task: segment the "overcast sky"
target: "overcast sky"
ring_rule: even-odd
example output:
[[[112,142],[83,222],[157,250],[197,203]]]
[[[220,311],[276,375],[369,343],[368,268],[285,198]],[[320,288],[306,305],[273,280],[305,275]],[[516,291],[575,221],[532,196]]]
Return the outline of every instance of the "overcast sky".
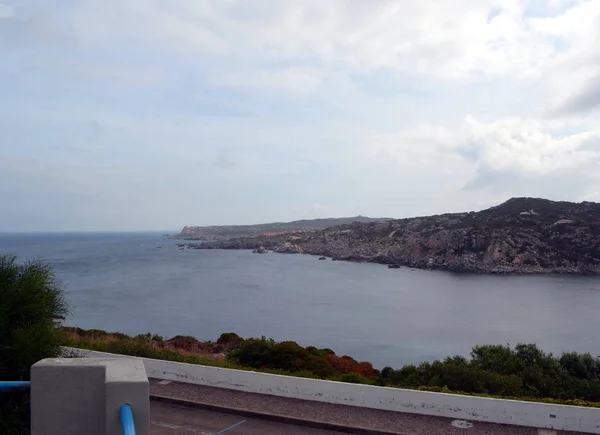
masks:
[[[170,230],[193,224],[252,223],[320,217],[358,215],[399,217],[483,209],[517,195],[576,201],[600,201],[600,0],[591,0],[115,0],[0,0],[0,231],[97,230]]]

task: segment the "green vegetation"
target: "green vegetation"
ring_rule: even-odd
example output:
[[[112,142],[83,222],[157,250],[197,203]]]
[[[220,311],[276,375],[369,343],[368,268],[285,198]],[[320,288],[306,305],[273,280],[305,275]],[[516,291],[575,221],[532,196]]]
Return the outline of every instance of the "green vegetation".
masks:
[[[7,255],[0,255],[0,380],[30,380],[30,366],[43,358],[60,356],[62,340],[61,329],[55,324],[55,320],[67,315],[68,309],[63,297],[63,292],[50,267],[42,262],[35,261],[22,264],[17,261],[17,256]],[[20,434],[29,433],[29,393],[16,392],[0,394],[0,434]]]
[[[469,359],[459,356],[449,357],[442,361],[426,362],[416,365],[407,365],[398,369],[387,367],[380,371],[367,362],[358,362],[348,356],[338,356],[330,349],[321,349],[311,346],[305,348],[292,341],[277,342],[267,337],[244,339],[233,333],[222,334],[216,343],[199,341],[192,337],[178,336],[168,340],[149,334],[132,337],[95,331],[85,331],[78,328],[66,328],[67,346],[145,357],[197,364],[337,381],[431,391],[583,406],[600,407],[600,359],[589,354],[565,353],[558,357],[543,351],[533,344],[475,346]]]
[[[398,370],[387,368],[382,371],[386,384],[401,387],[415,387],[422,386],[446,388],[452,391],[529,399],[545,398],[563,400],[581,400],[600,403],[600,360],[588,354],[566,353],[559,358],[542,351],[533,344],[519,344],[513,348],[509,346],[493,345],[478,346],[473,349],[470,361],[458,356],[439,361],[406,366]]]

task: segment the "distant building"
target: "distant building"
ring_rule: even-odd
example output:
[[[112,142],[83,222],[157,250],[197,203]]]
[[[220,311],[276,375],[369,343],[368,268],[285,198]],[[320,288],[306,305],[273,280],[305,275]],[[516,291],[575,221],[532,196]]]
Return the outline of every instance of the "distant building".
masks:
[[[554,225],[569,224],[573,224],[574,222],[574,220],[568,219],[562,219],[555,222]]]
[[[523,215],[535,215],[539,214],[537,213],[532,209],[528,211],[519,212],[521,213],[518,214]]]

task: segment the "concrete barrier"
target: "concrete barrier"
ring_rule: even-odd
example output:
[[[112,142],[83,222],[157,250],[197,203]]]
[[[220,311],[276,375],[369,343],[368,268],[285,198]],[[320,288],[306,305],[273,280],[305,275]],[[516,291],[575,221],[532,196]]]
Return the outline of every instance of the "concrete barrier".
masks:
[[[124,404],[128,404],[132,407],[136,434],[141,435],[149,435],[149,387],[143,361],[136,358],[122,358],[99,358],[43,359],[31,367],[31,435],[112,435],[121,433],[121,425],[119,417],[119,408]]]
[[[220,368],[141,358],[144,364],[148,377],[230,389],[234,390],[308,400],[401,412],[477,421],[600,434],[600,409],[592,408],[507,400],[429,392],[375,386],[351,384]],[[118,357],[118,355],[92,351],[78,350],[91,357]]]

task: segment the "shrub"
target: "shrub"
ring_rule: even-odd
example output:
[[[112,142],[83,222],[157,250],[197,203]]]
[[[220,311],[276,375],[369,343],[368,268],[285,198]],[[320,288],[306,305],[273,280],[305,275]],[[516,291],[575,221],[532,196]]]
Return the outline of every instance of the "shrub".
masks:
[[[217,339],[217,344],[223,346],[225,352],[230,351],[239,348],[243,340],[240,336],[234,333],[224,333]]]
[[[196,338],[191,336],[178,335],[166,341],[173,347],[178,349],[182,349],[190,351],[198,346],[200,342]]]
[[[559,360],[561,366],[569,375],[579,379],[597,379],[600,372],[600,361],[589,353],[583,354],[579,354],[573,352],[569,353],[564,353]]]
[[[471,354],[472,360],[472,364],[481,369],[494,372],[500,374],[512,374],[521,373],[524,367],[523,362],[517,358],[513,350],[507,345],[485,345],[481,346],[475,346],[472,350]]]
[[[62,337],[62,331],[55,321],[66,316],[70,312],[63,296],[63,289],[56,279],[52,270],[47,264],[37,261],[32,261],[21,264],[17,262],[17,257],[12,255],[0,255],[0,380],[30,380],[30,366],[41,359],[60,356]],[[23,393],[0,394],[0,433],[28,433],[29,408],[28,403],[28,395]]]
[[[313,355],[306,349],[302,347],[295,342],[291,341],[276,343],[263,337],[262,339],[252,339],[244,340],[238,349],[230,353],[228,357],[229,359],[247,367],[281,370],[292,373],[306,372],[311,374],[316,377],[325,378],[336,375],[335,370],[323,358]]]
[[[321,357],[323,357],[329,354],[334,354],[336,353],[332,350],[328,348],[319,349],[313,346],[309,346],[305,348],[307,349],[306,350],[313,355]]]
[[[235,361],[244,366],[256,368],[260,368],[267,365],[269,362],[269,356],[268,352],[272,344],[263,338],[264,339],[248,339],[243,342],[238,350],[231,352],[228,356],[229,359]]]
[[[356,373],[346,373],[341,375],[336,379],[340,382],[352,383],[357,384],[372,384],[372,382],[368,379]]]

